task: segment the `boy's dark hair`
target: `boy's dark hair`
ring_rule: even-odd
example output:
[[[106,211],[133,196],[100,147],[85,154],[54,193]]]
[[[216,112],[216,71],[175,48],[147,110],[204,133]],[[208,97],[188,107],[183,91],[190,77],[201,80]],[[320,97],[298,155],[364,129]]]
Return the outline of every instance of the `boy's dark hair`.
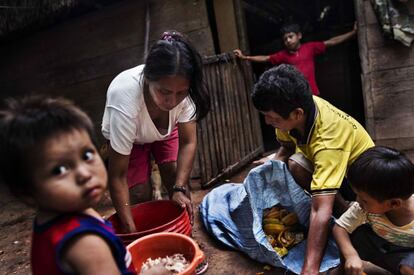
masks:
[[[206,87],[203,82],[203,74],[202,70],[203,66],[202,59],[200,55],[194,47],[183,35],[176,31],[168,31],[163,33],[162,38],[152,46],[145,61],[144,74],[145,79],[152,81],[157,81],[166,76],[173,75],[180,75],[186,77],[190,82],[190,86],[189,95],[195,106],[196,111],[195,113],[197,120],[200,120],[207,115],[210,109],[210,98],[207,92]]]
[[[287,33],[291,33],[292,32],[297,34],[301,32],[301,29],[299,25],[295,23],[289,23],[284,25],[283,25],[280,30],[280,33],[282,37]]]
[[[273,111],[286,119],[293,110],[297,108],[302,108],[307,115],[313,103],[312,93],[308,82],[305,78],[302,73],[290,65],[283,64],[272,68],[263,73],[259,80],[255,85],[251,96],[254,106],[261,112]]]
[[[349,168],[347,176],[353,188],[366,193],[373,198],[380,202],[389,199],[397,198],[408,199],[414,192],[414,165],[403,153],[391,148],[385,147],[377,146],[367,150],[358,157]]]
[[[0,110],[0,180],[7,185],[12,193],[17,196],[32,194],[33,160],[45,141],[59,134],[76,130],[86,130],[94,143],[94,133],[93,124],[88,116],[71,102],[63,98],[56,99],[40,96],[30,96],[19,99],[15,99],[11,98],[6,100],[4,105]]]

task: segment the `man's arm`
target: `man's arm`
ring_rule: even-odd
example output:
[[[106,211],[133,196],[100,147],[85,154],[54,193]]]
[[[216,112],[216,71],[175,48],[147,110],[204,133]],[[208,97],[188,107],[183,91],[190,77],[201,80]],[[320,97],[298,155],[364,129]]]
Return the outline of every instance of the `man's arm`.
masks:
[[[261,165],[265,163],[266,161],[271,160],[279,160],[285,162],[286,164],[290,156],[294,153],[295,149],[293,145],[293,147],[289,144],[288,144],[285,146],[281,145],[277,152],[269,155],[253,162],[256,165]]]
[[[310,225],[308,233],[307,241],[307,245],[304,264],[301,273],[302,275],[307,274],[318,274],[320,265],[325,249],[329,233],[329,223],[335,198],[334,194],[330,195],[321,195],[312,197],[312,201],[310,219]]]
[[[281,143],[280,141],[281,145],[280,147],[274,156],[275,161],[276,160],[279,160],[284,162],[287,163],[289,158],[295,151],[295,145],[291,143]]]
[[[353,37],[357,32],[357,23],[355,22],[353,30],[344,34],[331,38],[323,42],[327,48],[330,47],[337,45],[346,41]]]
[[[270,62],[270,60],[269,56],[260,55],[256,56],[248,56],[244,55],[240,49],[237,49],[233,51],[236,57],[241,58],[239,59],[249,60],[249,61],[261,63]]]
[[[136,231],[135,225],[132,216],[130,208],[129,191],[127,181],[127,175],[129,160],[130,155],[124,155],[117,153],[110,145],[109,154],[109,164],[108,171],[109,189],[112,201],[115,209],[120,219],[121,223],[124,228],[128,233]]]

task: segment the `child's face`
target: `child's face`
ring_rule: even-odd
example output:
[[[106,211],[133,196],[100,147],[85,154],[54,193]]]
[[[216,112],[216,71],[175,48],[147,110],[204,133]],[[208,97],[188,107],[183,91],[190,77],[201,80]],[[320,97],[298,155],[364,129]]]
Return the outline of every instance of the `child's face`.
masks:
[[[367,193],[353,189],[357,196],[356,201],[360,204],[361,208],[365,210],[366,212],[374,214],[383,214],[387,212],[392,209],[392,208],[388,199],[382,202],[380,202],[369,195]]]
[[[283,131],[289,131],[293,129],[297,126],[297,120],[295,116],[292,111],[288,118],[284,118],[277,113],[273,111],[268,111],[266,112],[260,112],[264,115],[265,123]]]
[[[174,108],[180,103],[188,96],[190,87],[190,81],[186,78],[182,76],[178,75],[173,75],[164,77],[157,81],[149,81],[148,83],[151,96],[156,105],[163,111],[168,111]]]
[[[102,197],[107,186],[107,174],[103,162],[91,140],[88,133],[84,130],[74,130],[69,132],[65,132],[48,139],[40,148],[33,164],[34,168],[33,182],[35,190],[33,196],[37,205],[40,210],[52,212],[79,212],[96,205]]]
[[[286,48],[290,51],[295,51],[299,48],[300,44],[300,41],[302,37],[302,34],[300,33],[288,32],[290,33],[285,33],[283,36],[283,41]]]

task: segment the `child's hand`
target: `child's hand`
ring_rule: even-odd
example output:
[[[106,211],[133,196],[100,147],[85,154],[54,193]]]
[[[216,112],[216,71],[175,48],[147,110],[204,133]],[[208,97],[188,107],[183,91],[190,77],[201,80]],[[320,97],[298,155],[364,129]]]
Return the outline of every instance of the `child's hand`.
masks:
[[[242,59],[246,58],[245,57],[240,49],[236,49],[232,52],[234,53],[236,57],[238,57]]]
[[[170,275],[173,273],[166,269],[161,263],[154,266],[142,273],[139,274],[146,275]]]
[[[347,259],[346,259],[344,267],[345,268],[345,272],[346,274],[355,275],[360,275],[364,274],[363,271],[363,263],[361,259],[356,255],[357,256],[350,257]]]

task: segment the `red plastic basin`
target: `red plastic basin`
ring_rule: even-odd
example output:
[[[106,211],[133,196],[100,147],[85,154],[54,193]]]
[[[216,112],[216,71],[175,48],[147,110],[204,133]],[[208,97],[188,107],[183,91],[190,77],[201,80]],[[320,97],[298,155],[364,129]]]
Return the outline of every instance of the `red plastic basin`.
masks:
[[[155,233],[141,238],[131,243],[127,247],[131,254],[134,266],[138,274],[140,273],[142,265],[148,258],[154,259],[160,257],[171,256],[177,253],[183,254],[184,256],[190,264],[184,271],[177,274],[184,275],[188,275],[195,274],[196,267],[204,260],[205,256],[195,241],[186,235],[175,233]]]
[[[122,228],[118,215],[116,213],[107,219],[113,224],[116,233],[126,245],[139,238],[153,233],[166,232],[170,232],[181,233],[190,236],[192,228],[188,213],[185,208],[181,208],[177,203],[169,200],[159,200],[157,201],[152,201],[139,204],[132,206],[131,209],[132,214],[137,231],[133,233],[125,233]]]

